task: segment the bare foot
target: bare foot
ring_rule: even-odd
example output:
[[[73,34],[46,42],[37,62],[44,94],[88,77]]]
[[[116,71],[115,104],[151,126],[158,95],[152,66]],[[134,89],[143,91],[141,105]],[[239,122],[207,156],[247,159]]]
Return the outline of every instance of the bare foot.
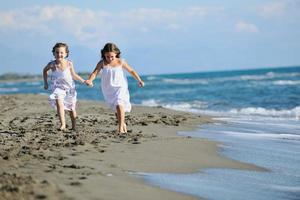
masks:
[[[127,133],[123,130],[117,130],[117,134],[120,135],[126,134]]]
[[[66,131],[66,129],[67,131],[66,126],[61,126],[61,127],[57,129],[60,131]]]
[[[119,128],[117,132],[119,133],[117,134],[126,134],[127,132],[127,127],[125,123],[121,128]]]
[[[123,129],[124,133],[127,133],[127,126],[124,122]]]

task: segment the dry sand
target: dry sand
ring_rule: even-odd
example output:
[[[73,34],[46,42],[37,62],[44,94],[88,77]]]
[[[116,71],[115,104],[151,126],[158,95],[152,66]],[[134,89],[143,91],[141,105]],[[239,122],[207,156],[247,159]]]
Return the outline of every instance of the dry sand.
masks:
[[[129,131],[126,135],[120,136],[115,133],[117,126],[114,114],[102,103],[90,101],[79,101],[77,109],[79,115],[78,120],[78,130],[62,132],[56,130],[59,124],[55,112],[48,103],[47,96],[39,95],[0,95],[0,199],[73,199],[80,200],[85,199],[126,200],[169,199],[175,200],[198,199],[187,195],[165,190],[146,184],[140,179],[132,175],[131,172],[162,172],[185,173],[196,172],[205,168],[232,168],[254,170],[264,170],[256,166],[231,160],[217,155],[217,143],[203,139],[178,136],[176,131],[191,130],[202,124],[212,122],[211,118],[183,112],[179,112],[156,107],[155,108],[134,106],[132,112],[125,117]],[[67,115],[68,123],[71,123]]]

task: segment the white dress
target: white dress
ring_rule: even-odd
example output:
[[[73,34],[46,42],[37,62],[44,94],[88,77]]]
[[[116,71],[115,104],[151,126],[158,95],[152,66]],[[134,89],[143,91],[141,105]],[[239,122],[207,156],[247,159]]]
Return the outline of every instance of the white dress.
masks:
[[[118,105],[122,105],[126,113],[131,111],[130,95],[129,97],[129,95],[127,78],[123,70],[122,63],[121,65],[112,67],[112,66],[107,65],[103,66],[103,67],[101,71],[101,85],[102,91],[105,101],[109,106],[112,110],[116,112],[116,106]]]
[[[75,110],[75,108],[77,100],[77,94],[75,88],[75,83],[72,77],[70,69],[72,63],[68,59],[66,69],[63,70],[63,71],[58,68],[57,67],[55,61],[50,62],[50,65],[53,65],[53,68],[51,76],[51,90],[52,92],[49,97],[49,100],[52,107],[56,108],[56,99],[62,99],[63,101],[64,109],[70,111]]]

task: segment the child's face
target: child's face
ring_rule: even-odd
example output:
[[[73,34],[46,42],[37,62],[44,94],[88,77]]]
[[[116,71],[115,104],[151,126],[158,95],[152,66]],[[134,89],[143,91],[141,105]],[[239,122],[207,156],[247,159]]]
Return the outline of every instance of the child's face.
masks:
[[[67,55],[66,48],[64,47],[59,47],[55,49],[54,56],[57,61],[61,61],[67,57]]]
[[[116,53],[112,52],[107,52],[103,55],[105,56],[105,60],[109,63],[115,60],[117,55]]]

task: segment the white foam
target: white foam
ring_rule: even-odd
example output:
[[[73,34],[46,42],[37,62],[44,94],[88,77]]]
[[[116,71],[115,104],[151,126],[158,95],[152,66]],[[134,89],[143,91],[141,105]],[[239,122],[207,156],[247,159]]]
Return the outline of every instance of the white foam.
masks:
[[[205,102],[199,101],[194,101],[190,103],[184,103],[186,102],[174,104],[167,104],[163,106],[170,109],[185,111],[197,110],[203,108],[205,108],[207,104]]]
[[[293,119],[279,118],[259,117],[255,116],[244,116],[242,117],[223,117],[213,118],[216,120],[226,121],[228,122],[245,125],[266,126],[266,125],[279,128],[283,128],[287,129],[298,130],[298,128],[300,133],[300,125],[298,121],[298,120]]]
[[[300,106],[298,106],[292,109],[288,110],[283,110],[267,109],[259,107],[250,107],[239,109],[232,109],[228,111],[220,111],[208,110],[207,107],[207,102],[200,101],[186,102],[170,104],[163,103],[159,101],[153,99],[149,99],[149,100],[142,101],[142,105],[147,106],[160,106],[171,109],[176,110],[202,114],[214,116],[219,117],[221,116],[226,117],[237,117],[239,116],[252,118],[255,117],[270,118],[270,119],[274,118],[278,119],[282,118],[283,119],[292,119],[299,120],[300,118]]]
[[[280,76],[283,74],[277,74],[273,72],[268,72],[268,73],[261,75],[242,75],[238,76],[224,77],[211,79],[218,82],[233,81],[242,81],[240,80],[247,81],[264,80],[268,79],[272,79],[278,76]]]
[[[265,74],[259,75],[244,75],[238,76],[226,77],[210,79],[218,82],[233,81],[242,81],[240,80],[247,81],[253,81],[270,80],[276,78],[288,78],[300,76],[300,73],[277,73],[270,71]]]
[[[264,75],[244,75],[239,78],[242,80],[260,80],[271,79],[275,77],[275,73],[271,72],[269,72]]]
[[[237,137],[258,138],[262,138],[279,139],[287,139],[300,140],[300,135],[291,134],[287,134],[269,133],[252,133],[242,132],[226,131],[222,131],[223,134],[225,134]]]
[[[166,83],[171,83],[179,85],[195,84],[206,84],[204,85],[208,84],[208,81],[203,79],[172,79],[164,78],[162,81]]]
[[[19,91],[19,89],[14,87],[15,88],[0,88],[0,92],[15,92]]]
[[[18,82],[10,81],[8,82],[1,82],[0,84],[6,86],[10,86],[18,84]]]
[[[156,80],[158,78],[155,76],[147,76],[146,79],[149,80]]]
[[[296,186],[291,186],[277,185],[272,185],[271,188],[272,188],[283,191],[288,192],[300,192],[300,187]]]
[[[207,107],[207,103],[205,102],[200,101],[186,102],[170,104],[160,103],[162,102],[153,99],[149,99],[149,100],[142,101],[142,105],[147,106],[153,107],[158,106],[162,106],[162,107],[174,110],[190,112],[195,113],[200,113],[200,109],[201,110]]]
[[[300,83],[300,81],[285,80],[277,80],[279,81],[274,81],[273,84],[276,85],[299,85]]]
[[[150,100],[146,100],[142,101],[141,105],[142,104],[144,106],[154,107],[159,106],[159,105],[158,101],[157,101],[153,99],[148,99]]]
[[[162,80],[158,80],[164,82],[178,85],[197,84],[207,85],[207,84],[219,82],[234,81],[254,81],[271,80],[277,78],[290,78],[300,76],[300,73],[276,73],[271,71],[261,75],[242,75],[225,77],[205,78],[192,79],[186,78],[187,79],[177,78],[163,78]],[[282,81],[284,82],[278,81],[274,81],[273,84],[278,84],[276,85],[285,84],[289,85],[294,84],[299,84],[299,81],[291,81],[293,82],[287,81],[288,82]],[[146,78],[148,81],[159,79],[159,77],[154,76],[150,76]],[[254,82],[254,84],[264,84],[264,82]]]
[[[30,86],[33,85],[33,86],[38,85],[42,85],[42,82],[40,81],[36,81],[32,82],[25,82],[25,84]]]
[[[300,106],[299,106],[289,110],[283,110],[267,109],[259,107],[250,107],[239,109],[233,109],[229,111],[229,114],[240,115],[252,115],[263,116],[274,117],[293,118],[299,119],[300,115]]]

